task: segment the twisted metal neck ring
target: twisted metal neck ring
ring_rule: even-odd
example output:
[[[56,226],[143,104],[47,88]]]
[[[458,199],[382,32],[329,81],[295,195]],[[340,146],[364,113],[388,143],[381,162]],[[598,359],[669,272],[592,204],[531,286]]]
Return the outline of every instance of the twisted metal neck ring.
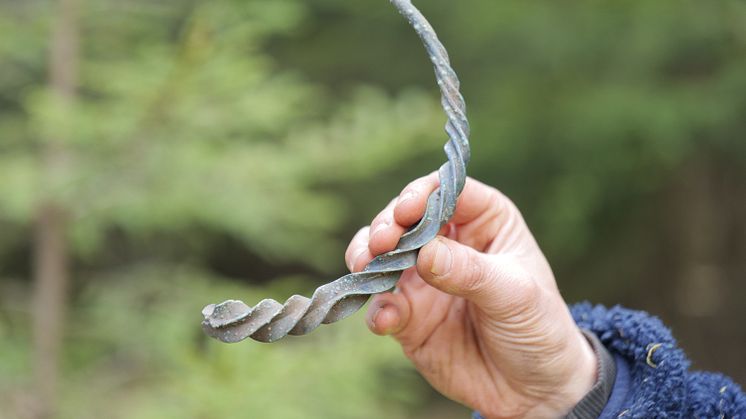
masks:
[[[334,323],[349,316],[361,308],[372,295],[390,290],[394,288],[403,271],[415,266],[419,249],[435,238],[442,226],[447,223],[453,214],[457,199],[465,185],[466,167],[470,158],[469,137],[469,127],[465,112],[465,102],[459,90],[459,80],[451,67],[448,55],[430,24],[410,0],[390,0],[409,22],[421,39],[434,67],[437,83],[441,92],[441,103],[447,117],[445,130],[449,138],[444,148],[448,161],[439,168],[439,188],[429,196],[424,216],[418,224],[402,236],[395,250],[376,257],[360,273],[352,273],[318,288],[310,298],[294,294],[283,304],[271,299],[265,299],[252,308],[240,301],[229,300],[219,304],[211,304],[204,308],[202,327],[208,335],[227,343],[239,342],[249,337],[260,342],[274,342],[288,335],[306,335],[322,324]]]

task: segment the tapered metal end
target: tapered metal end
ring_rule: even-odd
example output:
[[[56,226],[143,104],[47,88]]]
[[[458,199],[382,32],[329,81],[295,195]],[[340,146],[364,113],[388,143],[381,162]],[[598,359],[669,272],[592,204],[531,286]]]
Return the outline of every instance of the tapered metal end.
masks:
[[[234,324],[243,320],[251,313],[252,309],[247,305],[241,301],[237,300],[229,300],[219,304],[211,304],[205,307],[202,311],[205,321],[210,326],[214,328],[219,328]]]

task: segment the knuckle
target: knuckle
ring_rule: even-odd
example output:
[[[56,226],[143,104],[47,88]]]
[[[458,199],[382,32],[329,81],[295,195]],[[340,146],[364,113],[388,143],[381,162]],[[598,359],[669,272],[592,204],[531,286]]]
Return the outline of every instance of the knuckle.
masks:
[[[404,189],[405,191],[410,190],[417,190],[424,189],[428,188],[431,184],[437,183],[439,178],[439,174],[437,170],[427,175],[410,182]]]
[[[536,281],[527,277],[517,277],[512,279],[510,286],[512,291],[511,293],[512,297],[511,299],[513,304],[508,304],[519,307],[524,307],[539,304],[542,289]]]
[[[498,307],[495,307],[504,319],[511,319],[515,322],[522,322],[530,318],[534,318],[540,311],[542,304],[542,298],[543,290],[539,284],[531,278],[525,277],[512,277],[507,279],[502,297],[497,302]]]
[[[418,186],[423,183],[423,179],[426,179],[424,178],[420,178],[410,182],[406,185],[402,191],[402,192],[413,191],[414,191],[418,190]]]
[[[522,218],[521,212],[513,200],[498,190],[494,189],[495,192],[493,200],[493,205],[498,215],[504,215],[510,218],[515,217]]]
[[[460,287],[467,293],[476,293],[483,292],[489,279],[492,274],[490,267],[485,266],[484,262],[475,251],[471,251],[462,248],[460,252],[466,253],[466,257],[460,258],[465,262],[458,268],[463,272]]]
[[[389,206],[377,215],[374,219],[371,224],[372,229],[375,231],[376,227],[381,224],[390,225],[393,218],[393,207]]]
[[[544,290],[538,282],[526,271],[521,267],[520,262],[515,257],[508,255],[489,255],[489,261],[485,265],[482,276],[492,283],[499,285],[486,290],[493,295],[483,295],[484,304],[490,311],[504,319],[518,322],[531,317],[540,311],[544,298]],[[486,288],[484,284],[481,285]]]

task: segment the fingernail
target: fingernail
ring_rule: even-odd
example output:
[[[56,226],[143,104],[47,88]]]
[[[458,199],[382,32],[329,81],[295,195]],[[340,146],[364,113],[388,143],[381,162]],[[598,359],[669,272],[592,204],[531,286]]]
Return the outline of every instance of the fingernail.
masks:
[[[441,277],[446,275],[450,272],[452,263],[452,254],[450,248],[444,243],[440,239],[436,239],[435,243],[436,247],[435,255],[430,269],[431,273],[437,277]]]
[[[376,325],[385,320],[381,317],[386,311],[387,308],[391,307],[390,313],[398,318],[397,311],[395,306],[389,305],[385,305],[377,310],[374,316],[373,320],[375,325]],[[385,335],[389,335],[393,334],[397,332],[399,327],[399,320],[396,321],[398,322],[394,324],[381,330],[381,333]]]
[[[407,191],[399,197],[399,199],[397,203],[397,205],[399,205],[407,201],[414,199],[417,195],[418,194],[414,191]]]
[[[371,233],[370,235],[371,239],[377,234],[381,231],[387,228],[391,225],[391,221],[389,220],[384,220],[379,224],[377,225]]]
[[[354,270],[354,266],[356,263],[359,257],[367,251],[367,248],[363,248],[359,249],[353,256],[349,262],[348,268],[352,273]]]

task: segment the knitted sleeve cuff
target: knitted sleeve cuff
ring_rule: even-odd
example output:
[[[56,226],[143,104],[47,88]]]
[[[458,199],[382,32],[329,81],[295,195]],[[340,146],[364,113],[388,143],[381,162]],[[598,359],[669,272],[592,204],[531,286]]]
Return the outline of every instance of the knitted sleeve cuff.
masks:
[[[592,332],[586,330],[582,330],[584,335],[591,345],[596,355],[598,363],[598,378],[595,384],[591,389],[566,417],[568,419],[595,419],[599,417],[605,406],[612,392],[617,374],[616,364],[614,359],[609,352]]]

